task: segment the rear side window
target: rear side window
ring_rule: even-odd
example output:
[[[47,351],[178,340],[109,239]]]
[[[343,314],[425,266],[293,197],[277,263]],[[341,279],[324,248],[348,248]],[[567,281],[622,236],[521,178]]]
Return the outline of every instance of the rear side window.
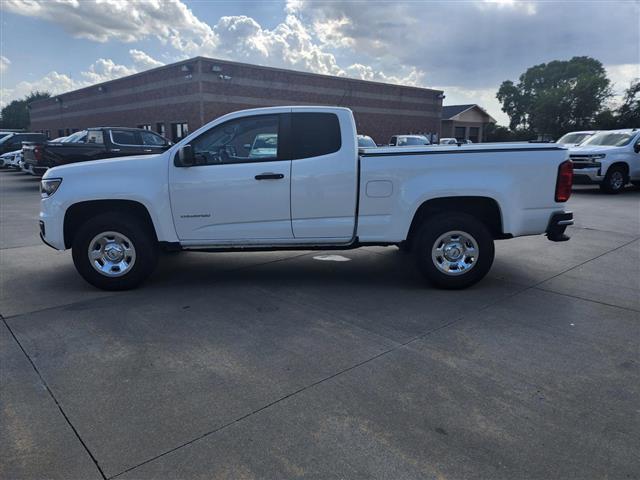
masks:
[[[111,137],[113,142],[120,145],[141,145],[141,141],[140,137],[136,131],[124,130],[111,130]]]
[[[87,136],[86,143],[97,144],[104,144],[103,131],[101,130],[93,130],[88,132]],[[79,140],[74,140],[77,141]]]
[[[153,146],[162,146],[166,145],[165,139],[149,131],[143,131],[139,133],[141,133],[144,145]]]
[[[341,147],[341,135],[339,121],[337,115],[330,113],[318,113],[293,113],[291,118],[292,142],[292,159],[300,159],[314,157],[330,154],[339,151]]]

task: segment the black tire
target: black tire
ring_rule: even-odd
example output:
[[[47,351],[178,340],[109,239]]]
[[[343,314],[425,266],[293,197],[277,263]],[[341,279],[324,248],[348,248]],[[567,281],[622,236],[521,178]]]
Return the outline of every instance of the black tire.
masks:
[[[468,287],[480,281],[489,271],[493,263],[495,252],[493,238],[485,224],[470,215],[462,213],[453,213],[449,214],[440,214],[426,220],[417,232],[414,245],[414,252],[420,271],[431,284],[437,287],[445,289],[460,289]],[[461,263],[467,264],[473,263],[472,267],[462,273],[445,273],[437,265],[437,260],[432,259],[432,250],[440,237],[449,232],[462,232],[467,240],[471,239],[469,246],[475,241],[478,253],[474,256],[461,256]],[[463,237],[456,237],[465,243]],[[440,256],[442,263],[444,263],[444,258]]]
[[[100,289],[113,291],[133,289],[141,284],[154,271],[158,257],[158,245],[152,232],[144,226],[140,220],[135,217],[125,214],[113,212],[108,212],[90,219],[79,228],[74,237],[72,248],[72,255],[75,267],[80,274],[87,282]],[[96,236],[104,232],[114,232],[124,236],[133,246],[135,255],[129,270],[119,276],[108,276],[97,271],[89,258],[89,246]]]
[[[408,241],[404,241],[398,244],[397,245],[398,248],[401,254],[410,254],[412,250],[411,245]]]
[[[610,194],[617,194],[624,190],[625,185],[628,183],[628,177],[625,169],[620,166],[611,166],[608,170],[603,181],[600,185],[600,189],[604,192]]]

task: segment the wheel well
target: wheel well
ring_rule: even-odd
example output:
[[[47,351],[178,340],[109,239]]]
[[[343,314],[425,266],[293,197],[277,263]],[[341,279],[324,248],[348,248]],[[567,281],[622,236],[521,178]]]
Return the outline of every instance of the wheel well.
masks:
[[[482,221],[488,228],[495,239],[504,238],[509,237],[503,233],[501,213],[498,204],[494,199],[486,197],[464,197],[448,197],[432,199],[425,202],[419,207],[415,214],[411,224],[407,238],[407,242],[411,242],[413,236],[423,222],[428,218],[441,213],[449,212],[466,213]]]
[[[612,168],[616,167],[620,167],[624,170],[625,174],[625,175],[629,175],[629,166],[627,163],[623,162],[618,162],[614,163],[609,166],[609,170]]]
[[[145,206],[138,202],[129,200],[96,200],[77,203],[68,208],[65,214],[64,223],[64,236],[65,248],[71,248],[75,235],[81,225],[91,218],[97,215],[109,212],[113,212],[135,217],[140,220],[142,225],[145,225],[153,235],[157,238],[154,226],[148,211]]]

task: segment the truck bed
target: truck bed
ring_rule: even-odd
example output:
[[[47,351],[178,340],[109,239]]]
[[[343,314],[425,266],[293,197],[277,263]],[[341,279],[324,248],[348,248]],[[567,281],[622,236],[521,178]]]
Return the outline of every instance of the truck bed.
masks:
[[[413,147],[389,147],[360,149],[360,174],[358,236],[362,242],[376,242],[386,239],[400,241],[405,237],[416,207],[432,198],[442,198],[463,196],[484,197],[494,200],[501,209],[503,233],[514,236],[536,234],[545,230],[550,214],[563,208],[555,201],[556,177],[559,165],[568,158],[568,151],[554,144],[505,143]]]

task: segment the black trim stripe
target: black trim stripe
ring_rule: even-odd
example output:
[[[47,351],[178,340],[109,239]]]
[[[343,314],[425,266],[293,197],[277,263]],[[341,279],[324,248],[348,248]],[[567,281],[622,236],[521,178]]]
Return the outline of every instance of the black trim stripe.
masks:
[[[566,149],[558,147],[538,148],[516,148],[494,149],[477,149],[473,150],[467,149],[463,149],[436,151],[401,151],[399,146],[399,152],[382,152],[378,153],[370,152],[362,152],[359,154],[363,157],[401,156],[412,155],[426,155],[449,154],[480,153],[490,153],[513,152],[538,151],[560,151]]]

